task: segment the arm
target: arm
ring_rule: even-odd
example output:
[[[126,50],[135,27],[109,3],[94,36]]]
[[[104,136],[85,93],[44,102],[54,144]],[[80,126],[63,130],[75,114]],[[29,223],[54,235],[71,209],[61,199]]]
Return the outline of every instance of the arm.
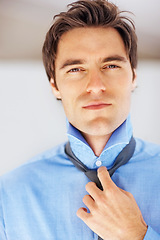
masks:
[[[98,170],[98,176],[100,180],[103,187],[103,191],[100,190],[93,182],[89,182],[86,186],[86,190],[91,195],[86,195],[83,199],[84,204],[87,206],[90,211],[89,214],[85,208],[80,208],[77,212],[77,216],[81,218],[92,230],[105,240],[107,239],[132,240],[143,240],[146,234],[147,230],[147,226],[143,219],[142,215],[134,198],[131,193],[125,191],[117,187],[111,179],[107,170],[105,167],[100,167]],[[149,238],[144,239],[149,240]]]

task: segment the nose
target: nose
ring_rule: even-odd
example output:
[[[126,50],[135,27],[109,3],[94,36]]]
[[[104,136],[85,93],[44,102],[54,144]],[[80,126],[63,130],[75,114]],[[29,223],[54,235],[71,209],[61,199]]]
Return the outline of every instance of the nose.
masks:
[[[101,92],[103,92],[107,89],[106,88],[104,84],[102,73],[99,71],[95,71],[95,70],[91,72],[90,71],[88,78],[87,89],[85,90],[89,93],[92,93],[97,94]]]

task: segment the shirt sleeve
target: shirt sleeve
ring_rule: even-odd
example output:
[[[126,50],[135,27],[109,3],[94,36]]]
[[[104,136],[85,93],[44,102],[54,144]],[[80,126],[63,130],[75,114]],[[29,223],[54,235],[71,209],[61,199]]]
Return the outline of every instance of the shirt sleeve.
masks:
[[[148,229],[144,238],[144,240],[154,240],[152,239],[156,240],[160,240],[160,234],[159,234],[153,230],[149,225],[148,228]]]
[[[2,194],[1,187],[1,183],[0,185],[0,240],[7,240],[7,239],[4,226],[3,212],[2,203],[2,197],[1,192]]]

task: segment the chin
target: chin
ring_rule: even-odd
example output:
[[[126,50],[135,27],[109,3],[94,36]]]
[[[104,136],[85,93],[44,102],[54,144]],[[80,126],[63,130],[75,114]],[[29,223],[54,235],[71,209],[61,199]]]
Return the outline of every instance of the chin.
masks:
[[[96,136],[104,136],[109,134],[113,134],[112,133],[116,128],[116,126],[111,122],[105,119],[106,120],[102,119],[97,119],[99,120],[95,120],[88,123],[82,131],[83,132],[84,132],[89,135]]]

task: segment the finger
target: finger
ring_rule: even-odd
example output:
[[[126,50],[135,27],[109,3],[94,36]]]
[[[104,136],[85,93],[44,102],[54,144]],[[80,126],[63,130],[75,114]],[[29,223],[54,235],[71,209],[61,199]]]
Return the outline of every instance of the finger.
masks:
[[[87,206],[90,211],[91,213],[92,211],[93,210],[95,205],[95,201],[93,199],[90,195],[85,195],[83,199],[83,203]]]
[[[102,192],[96,185],[94,182],[90,182],[86,184],[86,190],[91,196],[95,201],[98,200],[98,199],[100,196]]]
[[[104,190],[106,190],[110,188],[112,188],[116,186],[112,180],[109,174],[109,172],[108,172],[106,167],[103,166],[99,168],[98,171],[98,177],[101,183]]]
[[[86,220],[88,217],[89,213],[87,213],[87,209],[85,208],[79,208],[76,214],[77,214],[77,215],[81,220],[86,221]]]

